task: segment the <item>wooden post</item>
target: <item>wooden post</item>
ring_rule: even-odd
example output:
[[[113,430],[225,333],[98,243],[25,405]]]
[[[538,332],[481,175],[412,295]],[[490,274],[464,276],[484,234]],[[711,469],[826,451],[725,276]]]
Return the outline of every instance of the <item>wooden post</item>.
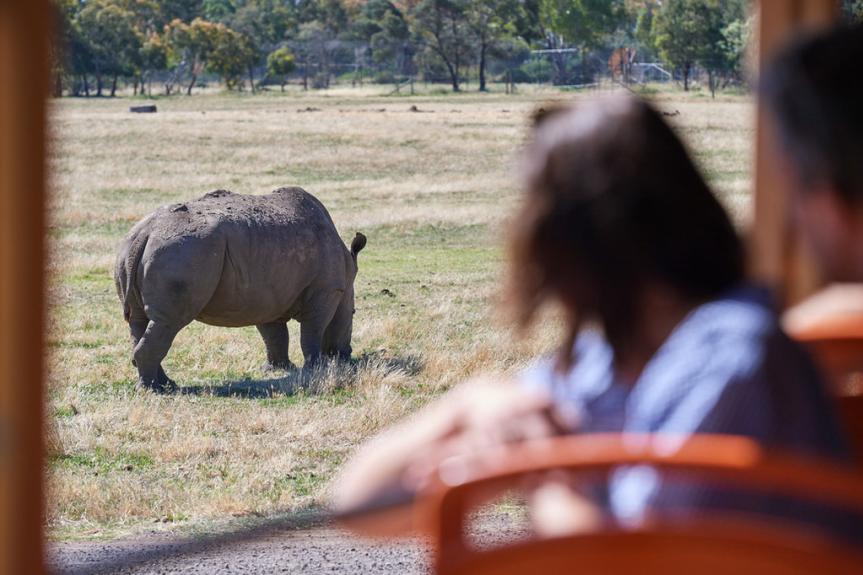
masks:
[[[44,320],[43,296],[44,234],[44,170],[45,98],[48,92],[48,52],[49,6],[47,0],[7,0],[0,3],[0,165],[0,574],[43,573],[43,503],[42,486],[43,454],[42,331]]]
[[[793,303],[814,290],[820,284],[815,269],[801,244],[798,234],[789,226],[786,191],[780,188],[777,146],[770,124],[770,118],[762,103],[758,103],[757,115],[755,175],[754,221],[752,237],[752,272],[754,277],[775,290],[783,305]],[[761,0],[759,7],[759,66],[763,68],[775,52],[794,34],[809,28],[827,26],[838,17],[840,3],[836,0]]]

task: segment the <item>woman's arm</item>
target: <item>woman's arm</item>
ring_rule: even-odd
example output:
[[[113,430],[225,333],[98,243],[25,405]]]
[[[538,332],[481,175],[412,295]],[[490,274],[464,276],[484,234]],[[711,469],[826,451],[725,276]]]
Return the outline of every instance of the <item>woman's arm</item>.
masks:
[[[412,494],[421,489],[444,459],[458,453],[474,452],[493,445],[560,433],[561,429],[553,416],[550,400],[545,393],[529,390],[513,382],[496,382],[487,380],[467,384],[441,398],[407,421],[388,430],[361,448],[345,467],[337,480],[333,496],[333,505],[336,511],[344,514],[359,509],[374,507],[376,501],[392,500],[394,494]],[[369,516],[367,521],[358,516],[350,522],[353,529],[368,535],[400,535],[423,527],[414,525],[411,506],[405,505],[403,509],[396,508]]]

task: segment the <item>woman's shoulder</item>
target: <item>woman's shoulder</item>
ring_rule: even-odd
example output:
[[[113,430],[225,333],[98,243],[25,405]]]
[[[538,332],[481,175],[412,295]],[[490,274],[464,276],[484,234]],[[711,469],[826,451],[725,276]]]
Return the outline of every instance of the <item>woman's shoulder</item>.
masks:
[[[753,285],[744,285],[728,291],[720,296],[695,308],[674,331],[660,350],[655,359],[660,360],[682,361],[694,365],[713,365],[728,370],[753,370],[766,358],[767,350],[777,345],[795,347],[783,333],[771,296],[767,290]]]
[[[788,387],[819,385],[818,376],[804,350],[783,333],[767,291],[749,286],[743,286],[699,306],[678,326],[649,363],[639,381],[633,400],[642,403],[645,409],[665,412],[678,401],[690,401],[694,396],[706,402],[710,398],[716,399],[734,389],[745,389],[745,396],[768,395],[767,387],[775,375],[782,373]]]
[[[779,329],[778,317],[772,296],[766,288],[750,284],[745,284],[727,291],[716,298],[702,304],[695,309],[684,322],[682,327],[710,335],[757,337],[766,335]]]

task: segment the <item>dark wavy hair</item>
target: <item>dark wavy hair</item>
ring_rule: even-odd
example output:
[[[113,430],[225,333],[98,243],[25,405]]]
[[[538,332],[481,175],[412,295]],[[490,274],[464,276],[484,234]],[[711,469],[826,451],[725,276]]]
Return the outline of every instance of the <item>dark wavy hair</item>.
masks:
[[[680,140],[653,107],[636,97],[618,96],[607,99],[542,111],[537,115],[534,133],[522,157],[526,193],[511,234],[508,297],[520,327],[527,327],[545,301],[558,300],[566,312],[568,333],[561,350],[559,369],[572,365],[574,341],[585,322],[598,323],[617,356],[633,346],[631,334],[641,312],[639,298],[642,288],[650,282],[660,282],[691,302],[707,301],[743,280],[745,254],[731,221],[698,172]]]

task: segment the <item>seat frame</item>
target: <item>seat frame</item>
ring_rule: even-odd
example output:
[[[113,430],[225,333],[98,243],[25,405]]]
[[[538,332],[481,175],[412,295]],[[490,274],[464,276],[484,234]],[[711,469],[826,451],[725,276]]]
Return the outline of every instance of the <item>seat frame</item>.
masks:
[[[711,573],[863,573],[863,555],[812,526],[790,526],[777,520],[732,518],[710,514],[694,520],[661,520],[631,529],[611,525],[595,531],[545,539],[532,539],[490,550],[475,549],[466,541],[466,519],[477,506],[525,484],[526,478],[561,469],[573,473],[606,473],[622,466],[649,465],[658,470],[765,493],[790,496],[863,514],[863,475],[834,463],[766,451],[753,441],[742,437],[710,435],[684,437],[665,435],[590,434],[528,442],[469,456],[454,457],[442,463],[434,482],[420,495],[415,506],[417,525],[426,525],[433,535],[435,571],[440,575],[495,573],[501,575],[560,572],[565,569],[610,574],[636,569],[641,573],[691,573],[697,568],[700,575]]]

